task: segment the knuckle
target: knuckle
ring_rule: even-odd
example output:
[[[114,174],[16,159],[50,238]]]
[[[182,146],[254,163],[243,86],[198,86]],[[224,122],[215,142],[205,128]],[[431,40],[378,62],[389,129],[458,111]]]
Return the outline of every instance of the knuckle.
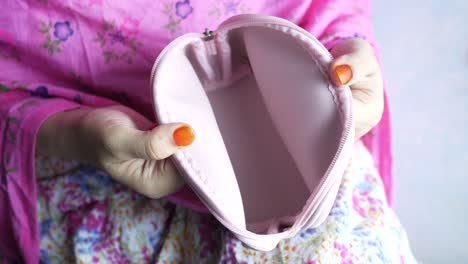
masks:
[[[152,199],[159,199],[167,195],[168,193],[166,189],[165,191],[165,188],[161,186],[161,184],[158,179],[152,179],[151,181],[147,181],[142,188],[143,189],[139,192],[146,196]]]
[[[164,159],[159,161],[158,162],[158,167],[157,169],[159,177],[166,177],[169,175],[171,175],[172,171],[171,161],[168,159]]]
[[[147,166],[151,168],[151,170],[147,170],[147,174],[141,176],[143,180],[139,185],[138,192],[152,199],[158,199],[170,194],[178,189],[181,184],[182,180],[178,177],[178,173],[175,172],[170,160],[165,159],[163,160],[146,162]]]
[[[160,140],[156,138],[155,138],[147,141],[147,144],[145,144],[145,151],[149,157],[150,157],[157,160],[162,160],[160,159],[164,158],[160,151],[161,149],[160,144]]]
[[[139,185],[139,192],[144,195],[151,198],[156,199],[161,197],[161,188],[159,178],[159,173],[157,165],[157,161],[145,161],[142,166],[141,171],[141,178],[140,176],[141,181]]]

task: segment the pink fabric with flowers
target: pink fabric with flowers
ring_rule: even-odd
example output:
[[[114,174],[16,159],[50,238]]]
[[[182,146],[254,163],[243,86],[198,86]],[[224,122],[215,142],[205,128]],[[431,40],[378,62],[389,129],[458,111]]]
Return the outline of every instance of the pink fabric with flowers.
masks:
[[[29,263],[37,263],[39,255],[39,239],[37,217],[34,160],[36,134],[42,122],[52,114],[84,105],[98,107],[120,103],[128,106],[154,120],[149,83],[151,66],[161,49],[174,38],[188,32],[202,32],[206,27],[213,28],[230,16],[241,13],[261,13],[285,18],[305,28],[318,38],[329,48],[344,38],[355,37],[365,38],[376,48],[371,32],[369,0],[355,1],[348,0],[284,1],[277,0],[255,1],[210,1],[182,0],[178,1],[78,0],[64,1],[48,0],[7,0],[2,2],[2,11],[0,15],[0,160],[0,250],[8,259]],[[364,142],[371,152],[382,176],[389,204],[392,200],[392,165],[390,139],[389,114],[387,104],[384,116],[379,125],[364,138]],[[185,189],[174,197],[180,200],[194,200],[194,195]]]

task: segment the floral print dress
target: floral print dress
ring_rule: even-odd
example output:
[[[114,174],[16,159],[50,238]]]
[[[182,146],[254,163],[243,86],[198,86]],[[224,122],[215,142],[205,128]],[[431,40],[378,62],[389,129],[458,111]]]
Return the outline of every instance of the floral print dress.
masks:
[[[198,213],[163,200],[149,200],[114,182],[105,173],[87,165],[48,157],[36,157],[35,150],[37,132],[43,121],[55,113],[84,106],[95,107],[123,104],[154,120],[149,84],[151,67],[160,51],[174,38],[188,32],[202,32],[207,28],[212,29],[231,16],[243,13],[257,13],[278,16],[296,23],[313,34],[329,49],[344,38],[359,37],[366,39],[379,52],[372,36],[369,0],[260,0],[256,1],[234,0],[164,0],[160,1],[98,0],[5,0],[1,2],[0,23],[0,263],[153,263],[381,263],[410,263],[412,259],[404,232],[392,210],[392,164],[388,105],[381,121],[356,147],[356,154],[342,184],[334,209],[325,223],[316,229],[309,229],[297,237],[282,241],[273,252],[258,252],[245,247],[209,215]]]
[[[394,213],[387,205],[381,180],[372,162],[372,158],[361,142],[355,145],[355,155],[346,172],[334,206],[326,221],[317,228],[308,229],[293,238],[284,240],[271,252],[262,252],[251,249],[240,242],[211,215],[197,212],[169,203],[163,199],[153,200],[144,197],[114,182],[109,176],[93,167],[53,158],[40,158],[35,161],[39,178],[39,213],[41,246],[40,258],[43,263],[236,263],[294,263],[323,264],[338,263],[342,264],[361,263],[415,263],[410,250],[406,234]]]

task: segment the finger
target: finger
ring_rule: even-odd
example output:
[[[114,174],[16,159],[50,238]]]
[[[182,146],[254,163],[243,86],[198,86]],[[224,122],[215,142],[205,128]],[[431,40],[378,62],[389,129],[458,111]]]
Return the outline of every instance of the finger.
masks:
[[[110,170],[115,170],[113,174],[116,180],[144,195],[155,199],[160,198],[175,192],[183,186],[184,182],[176,168],[170,159],[158,160],[148,160],[134,159],[132,160],[128,160],[121,164],[120,167],[112,166],[111,165]],[[122,171],[131,172],[122,174]]]
[[[143,182],[135,181],[131,182],[129,185],[135,189],[139,191],[143,194],[151,198],[156,199],[166,196],[175,192],[181,188],[184,184],[183,180],[173,163],[170,159],[165,159],[157,161],[155,160],[145,161],[143,171],[145,171],[150,175],[142,175]],[[137,186],[131,186],[132,185],[139,185]]]
[[[383,84],[380,76],[376,76],[371,78],[366,82],[360,83],[358,88],[351,89],[353,101],[354,116],[359,117],[355,119],[356,125],[356,139],[358,139],[369,132],[373,127],[377,125],[381,118],[383,113],[384,107],[384,103]]]
[[[347,85],[352,87],[353,85],[366,80],[376,73],[376,69],[375,64],[371,61],[367,59],[363,58],[363,56],[358,53],[354,53],[352,54],[342,55],[336,59],[332,62],[330,72],[330,76],[332,80],[336,85],[340,86]]]
[[[345,55],[346,57],[341,57],[335,62],[340,65],[334,67],[334,74],[331,74],[333,80],[338,86],[347,85],[351,87],[353,102],[354,116],[359,117],[360,118],[356,118],[356,132],[355,136],[357,140],[367,133],[380,121],[383,111],[383,85],[381,81],[381,77],[379,72],[373,72],[366,63],[362,63],[353,59],[354,55]]]
[[[161,125],[149,131],[143,131],[135,130],[132,136],[127,137],[126,148],[132,156],[134,158],[138,158],[146,160],[161,160],[166,158],[177,152],[181,148],[185,147],[193,143],[195,136],[194,130],[189,125],[181,123],[174,123],[170,124]]]
[[[361,100],[359,100],[353,99],[353,106],[354,116],[357,117],[366,117],[364,118],[355,118],[355,141],[358,141],[362,136],[366,134],[371,130],[374,125],[372,122],[371,118],[367,117],[369,116],[369,111],[372,111],[372,108],[365,102]]]
[[[181,188],[185,184],[177,169],[173,163],[169,158],[164,160],[158,161],[157,176],[157,180],[155,183],[155,190],[151,192],[150,197],[153,198],[160,198],[171,194],[175,192]]]
[[[335,84],[339,86],[347,85],[352,86],[357,83],[364,81],[376,74],[379,68],[374,54],[370,46],[366,43],[362,41],[345,41],[345,42],[338,44],[331,52],[335,58],[330,66],[330,77]]]

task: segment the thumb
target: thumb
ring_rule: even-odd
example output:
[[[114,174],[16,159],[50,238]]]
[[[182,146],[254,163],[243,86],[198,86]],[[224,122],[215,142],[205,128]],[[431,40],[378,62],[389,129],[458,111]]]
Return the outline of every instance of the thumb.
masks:
[[[130,152],[129,154],[134,157],[146,160],[161,160],[166,158],[177,152],[178,150],[191,144],[195,138],[194,130],[188,125],[183,123],[172,123],[158,126],[148,131],[137,131],[133,137],[129,137],[126,143],[126,149]]]
[[[339,86],[347,85],[351,87],[351,91],[353,96],[353,106],[356,118],[356,140],[365,134],[380,121],[383,110],[383,84],[379,65],[371,46],[365,41],[358,39],[349,39],[338,44],[332,49],[331,53],[335,58],[330,67],[330,77],[335,84]]]
[[[379,68],[372,49],[370,45],[365,41],[356,39],[349,39],[351,40],[346,40],[338,44],[330,51],[334,58],[335,58],[331,64],[330,69],[330,76],[332,80],[336,85],[341,86],[346,85],[351,86],[365,80],[373,75],[378,73],[377,70]]]

